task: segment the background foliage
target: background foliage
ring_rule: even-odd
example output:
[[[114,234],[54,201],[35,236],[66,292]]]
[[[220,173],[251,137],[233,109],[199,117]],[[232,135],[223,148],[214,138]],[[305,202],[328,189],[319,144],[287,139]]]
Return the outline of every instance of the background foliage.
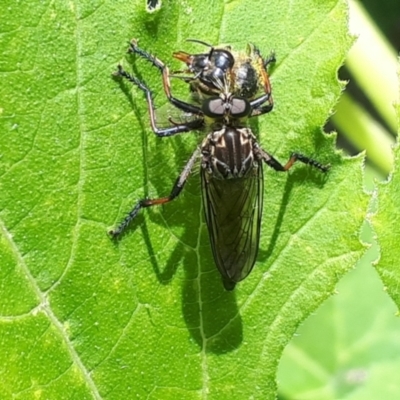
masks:
[[[251,2],[164,2],[159,12],[147,13],[144,2],[38,2],[22,8],[10,1],[1,17],[0,157],[0,267],[1,302],[0,308],[0,390],[6,398],[217,398],[275,398],[278,359],[299,325],[331,293],[340,277],[355,264],[363,252],[358,237],[369,199],[362,189],[361,159],[343,159],[334,149],[334,138],[324,136],[321,130],[341,91],[335,75],[351,42],[346,29],[346,2],[338,0],[270,1],[262,5]],[[232,293],[225,293],[212,260],[200,202],[199,176],[195,173],[181,198],[165,208],[144,211],[121,241],[112,242],[106,233],[139,197],[165,195],[202,134],[159,140],[149,130],[146,104],[141,93],[110,77],[119,61],[154,88],[158,106],[165,105],[159,74],[143,61],[124,56],[128,41],[133,37],[176,69],[182,67],[170,59],[174,50],[200,51],[197,45],[184,42],[186,38],[198,38],[214,44],[228,43],[238,49],[253,41],[266,54],[275,49],[278,60],[272,74],[276,110],[253,124],[263,146],[283,161],[293,149],[304,152],[332,165],[332,170],[326,177],[302,165],[286,176],[265,170],[266,187],[260,258],[253,273]],[[174,81],[175,95],[187,99],[187,87]]]
[[[328,299],[315,315],[311,316],[299,330],[283,354],[278,375],[281,398],[312,399],[374,399],[379,398],[396,399],[400,396],[397,381],[399,357],[399,322],[396,316],[398,307],[398,211],[396,205],[398,187],[396,170],[398,166],[398,148],[394,158],[392,146],[397,135],[399,114],[393,105],[398,102],[397,52],[400,48],[399,29],[400,3],[388,1],[365,0],[361,3],[350,0],[350,28],[357,38],[339,75],[349,81],[344,94],[336,107],[336,112],[326,128],[339,130],[339,144],[354,154],[366,149],[367,161],[365,172],[365,186],[374,193],[368,218],[373,224],[374,234],[369,223],[365,225],[361,235],[362,242],[374,243],[357,265],[355,270],[345,276],[337,286],[338,295]],[[370,77],[374,77],[374,87],[379,89],[379,96],[370,85]],[[377,185],[376,180],[388,180],[382,184]],[[387,173],[394,168],[388,179]]]

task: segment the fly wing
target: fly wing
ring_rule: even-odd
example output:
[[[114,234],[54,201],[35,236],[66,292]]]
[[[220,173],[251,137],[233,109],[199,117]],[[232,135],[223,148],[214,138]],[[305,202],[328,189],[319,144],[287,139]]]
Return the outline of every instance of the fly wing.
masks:
[[[261,161],[256,168],[248,173],[246,177],[235,179],[216,179],[209,175],[202,169],[203,201],[212,250],[216,264],[223,278],[225,289],[232,290],[235,284],[246,277],[252,269],[256,260],[259,244],[263,194],[263,173]]]
[[[157,125],[162,128],[171,126],[173,124],[183,124],[192,122],[198,118],[197,116],[190,113],[186,113],[174,107],[169,103],[167,103],[157,108],[155,113],[156,117]]]

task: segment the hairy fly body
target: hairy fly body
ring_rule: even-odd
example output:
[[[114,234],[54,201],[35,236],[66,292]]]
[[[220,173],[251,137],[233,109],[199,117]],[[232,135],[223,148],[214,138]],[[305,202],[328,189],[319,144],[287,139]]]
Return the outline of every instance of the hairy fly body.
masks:
[[[175,183],[169,195],[161,198],[139,200],[119,226],[109,233],[114,237],[119,236],[137,215],[140,209],[169,202],[178,196],[182,190],[197,159],[201,160],[201,178],[205,215],[214,259],[223,281],[226,290],[231,290],[250,273],[256,261],[259,245],[263,195],[263,162],[277,171],[288,171],[297,160],[317,168],[323,172],[327,171],[329,167],[298,153],[293,153],[287,163],[283,165],[267,152],[260,147],[255,136],[246,123],[248,118],[269,112],[272,108],[270,85],[264,87],[264,94],[251,100],[230,91],[231,87],[224,79],[217,79],[213,83],[218,90],[214,95],[213,91],[197,105],[191,104],[180,100],[172,96],[169,79],[169,70],[162,61],[138,47],[137,41],[132,40],[129,51],[142,57],[158,68],[162,75],[164,91],[170,103],[179,109],[194,116],[191,121],[183,124],[172,123],[170,127],[158,128],[155,117],[155,109],[151,90],[141,81],[127,72],[120,65],[115,74],[128,80],[144,92],[148,104],[151,127],[156,136],[164,137],[194,130],[205,130],[207,134],[200,147],[196,148]]]

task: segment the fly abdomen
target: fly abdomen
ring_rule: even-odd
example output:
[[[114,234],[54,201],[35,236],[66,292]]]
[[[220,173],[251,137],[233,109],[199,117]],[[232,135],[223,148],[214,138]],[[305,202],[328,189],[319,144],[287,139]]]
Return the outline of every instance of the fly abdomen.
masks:
[[[227,290],[232,290],[236,284],[247,276],[253,267],[257,257],[260,234],[260,226],[262,210],[263,185],[262,174],[262,165],[260,161],[256,161],[247,176],[241,178],[223,179],[216,179],[215,174],[209,174],[204,168],[201,174],[202,180],[204,207],[211,245],[216,265],[222,276],[224,285]]]

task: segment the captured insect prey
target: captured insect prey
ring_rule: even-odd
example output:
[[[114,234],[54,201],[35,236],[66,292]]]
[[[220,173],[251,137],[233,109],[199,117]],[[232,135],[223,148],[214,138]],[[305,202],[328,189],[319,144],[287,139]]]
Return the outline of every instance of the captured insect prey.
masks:
[[[196,93],[200,96],[205,95],[219,94],[221,90],[221,84],[227,85],[227,91],[237,96],[252,99],[256,95],[260,88],[264,87],[264,91],[270,93],[269,103],[272,104],[272,100],[270,84],[267,69],[270,64],[275,62],[275,56],[273,52],[266,58],[262,57],[258,48],[252,44],[247,45],[246,51],[233,52],[231,46],[221,47],[215,47],[199,40],[189,39],[187,41],[201,44],[210,48],[207,53],[191,54],[182,51],[174,52],[173,57],[182,61],[187,64],[187,69],[173,72],[171,76],[177,78],[181,79],[189,83],[191,91]]]
[[[283,165],[270,154],[261,148],[255,135],[246,123],[249,118],[268,113],[273,107],[269,77],[266,70],[272,58],[263,59],[254,46],[250,58],[254,56],[257,61],[248,63],[255,70],[250,73],[248,68],[239,79],[238,71],[243,65],[243,57],[231,52],[229,48],[211,48],[209,53],[193,55],[181,52],[174,53],[174,57],[181,59],[188,65],[188,76],[183,79],[188,82],[191,91],[201,93],[191,102],[180,100],[172,95],[170,84],[170,73],[168,68],[162,61],[139,47],[137,40],[132,40],[128,51],[142,57],[158,69],[161,75],[165,94],[169,102],[181,112],[189,114],[193,117],[186,123],[172,123],[167,127],[158,127],[156,120],[155,107],[151,90],[145,83],[129,73],[120,64],[114,75],[125,79],[134,85],[144,93],[148,106],[151,129],[159,138],[196,130],[204,131],[205,136],[202,142],[192,153],[168,196],[154,199],[140,199],[121,223],[116,228],[109,232],[112,237],[118,237],[128,226],[142,208],[168,203],[180,194],[196,161],[200,159],[200,170],[203,204],[213,256],[226,290],[232,290],[237,283],[248,276],[256,261],[259,247],[263,199],[263,162],[276,171],[288,171],[297,160],[325,172],[329,170],[329,165],[324,165],[299,153],[292,153],[288,161]],[[257,89],[249,89],[255,79]]]

